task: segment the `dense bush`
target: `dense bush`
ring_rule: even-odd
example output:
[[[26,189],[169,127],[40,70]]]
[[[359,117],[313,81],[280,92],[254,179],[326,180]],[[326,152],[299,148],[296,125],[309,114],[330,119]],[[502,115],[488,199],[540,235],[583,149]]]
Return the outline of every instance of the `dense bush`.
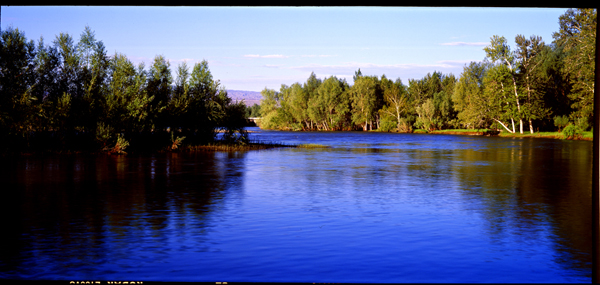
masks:
[[[564,130],[562,131],[563,135],[563,139],[578,139],[582,137],[583,133],[581,129],[577,126],[573,124],[568,124],[570,125],[566,126]]]

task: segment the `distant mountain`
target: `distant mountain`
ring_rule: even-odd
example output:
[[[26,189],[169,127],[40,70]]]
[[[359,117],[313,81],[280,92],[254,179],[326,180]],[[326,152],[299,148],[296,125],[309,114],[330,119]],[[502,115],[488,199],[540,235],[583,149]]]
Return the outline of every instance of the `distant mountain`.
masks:
[[[227,93],[229,97],[233,99],[233,101],[239,101],[244,100],[244,101],[247,106],[251,106],[255,104],[260,104],[260,100],[262,99],[262,96],[260,92],[253,91],[233,90],[227,90]]]

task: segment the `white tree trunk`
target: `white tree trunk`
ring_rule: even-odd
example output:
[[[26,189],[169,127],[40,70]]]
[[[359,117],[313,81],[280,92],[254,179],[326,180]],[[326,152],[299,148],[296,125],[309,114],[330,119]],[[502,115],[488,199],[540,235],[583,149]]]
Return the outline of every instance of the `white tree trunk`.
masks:
[[[520,124],[520,133],[523,134],[523,119],[520,119],[519,126]]]
[[[534,134],[534,132],[533,125],[531,120],[529,120],[530,133],[533,134]]]
[[[496,119],[492,119],[502,125],[509,133],[514,133],[514,121],[513,124],[513,129],[512,131],[502,122]]]
[[[515,130],[515,126],[513,118],[511,118],[512,126],[512,133],[513,133],[517,132]]]

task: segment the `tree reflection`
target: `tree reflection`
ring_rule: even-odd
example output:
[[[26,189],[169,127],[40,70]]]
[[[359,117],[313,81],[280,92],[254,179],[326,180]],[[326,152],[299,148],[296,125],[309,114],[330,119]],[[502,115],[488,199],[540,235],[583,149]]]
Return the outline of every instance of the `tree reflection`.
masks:
[[[5,216],[12,217],[6,228],[7,236],[11,246],[3,248],[0,258],[0,271],[26,277],[32,270],[53,271],[64,261],[79,269],[111,264],[119,257],[152,259],[160,256],[165,243],[178,243],[184,240],[169,240],[169,236],[180,236],[185,235],[185,241],[201,247],[206,227],[211,223],[210,216],[225,200],[229,187],[239,191],[243,189],[244,153],[226,154],[208,152],[191,154],[185,153],[169,153],[146,156],[66,155],[52,157],[27,157],[3,162],[3,170],[1,177],[6,184],[3,208]]]
[[[466,149],[457,151],[452,172],[461,183],[465,199],[475,202],[481,203],[489,226],[489,233],[493,240],[500,240],[507,235],[508,230],[517,230],[517,235],[526,241],[542,238],[541,234],[554,239],[555,250],[564,255],[573,255],[572,259],[558,256],[556,261],[566,267],[589,271],[591,262],[591,179],[592,151],[590,142],[569,142],[550,140],[526,139],[506,140],[495,147],[483,150]],[[580,261],[573,264],[572,260]]]

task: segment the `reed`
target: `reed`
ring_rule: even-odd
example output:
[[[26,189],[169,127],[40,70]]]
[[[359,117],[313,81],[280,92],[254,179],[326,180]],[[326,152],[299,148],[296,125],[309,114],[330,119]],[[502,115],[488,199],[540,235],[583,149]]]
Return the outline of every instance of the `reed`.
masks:
[[[216,142],[203,145],[188,145],[179,147],[179,151],[186,151],[190,152],[197,151],[212,151],[233,152],[240,151],[261,150],[277,148],[286,147],[298,147],[295,145],[290,145],[277,142],[272,142],[252,141],[248,143],[237,143],[221,142]]]
[[[295,146],[298,148],[329,148],[329,146],[318,144],[311,143],[309,144],[302,144]]]

